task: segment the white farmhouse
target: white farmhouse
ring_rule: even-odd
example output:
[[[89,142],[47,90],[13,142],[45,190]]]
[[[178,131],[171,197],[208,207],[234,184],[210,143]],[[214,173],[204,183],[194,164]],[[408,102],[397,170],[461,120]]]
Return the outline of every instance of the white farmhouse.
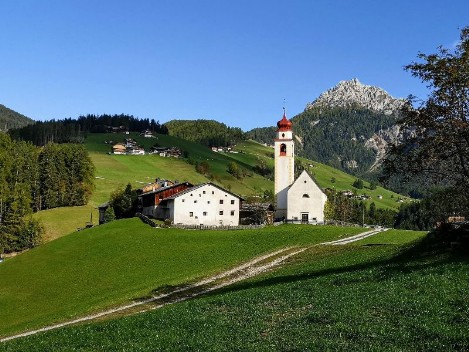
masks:
[[[304,170],[297,180],[294,180],[294,156],[295,158],[292,125],[291,121],[287,119],[284,111],[283,117],[277,124],[278,129],[274,142],[275,164],[275,193],[277,201],[276,214],[276,218],[281,218],[287,221],[307,223],[324,223],[324,208],[327,197],[307,172]]]
[[[174,224],[218,226],[222,225],[239,226],[239,211],[242,198],[212,183],[204,183],[175,194],[163,200],[159,206],[166,208],[166,215]]]

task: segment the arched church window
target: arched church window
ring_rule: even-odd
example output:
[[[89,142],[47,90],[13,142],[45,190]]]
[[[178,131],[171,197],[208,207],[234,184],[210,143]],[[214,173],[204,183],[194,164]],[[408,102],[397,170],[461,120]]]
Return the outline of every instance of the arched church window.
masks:
[[[285,156],[286,154],[286,148],[287,150],[286,144],[282,143],[280,146],[280,156]]]
[[[303,194],[303,196],[301,197],[306,198],[310,198],[309,195],[310,194]]]

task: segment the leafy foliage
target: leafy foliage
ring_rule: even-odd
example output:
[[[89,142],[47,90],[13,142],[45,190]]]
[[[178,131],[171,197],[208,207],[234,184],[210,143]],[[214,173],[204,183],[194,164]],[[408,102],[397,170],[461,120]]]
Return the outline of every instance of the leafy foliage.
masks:
[[[324,212],[326,220],[332,221],[330,220],[346,223],[380,225],[387,227],[394,227],[396,217],[397,213],[395,211],[388,209],[377,208],[374,202],[370,203],[369,208],[364,202],[331,190],[325,190],[328,197]]]
[[[469,204],[466,200],[469,183],[469,26],[461,30],[460,42],[454,51],[442,48],[435,54],[428,55],[421,53],[417,56],[423,62],[414,62],[404,68],[420,79],[431,89],[430,97],[415,109],[412,104],[417,101],[411,96],[402,111],[402,118],[399,122],[399,126],[407,135],[407,139],[402,143],[394,146],[388,151],[384,164],[384,177],[388,178],[398,173],[411,180],[416,174],[424,179],[428,186],[434,185],[448,187],[447,192],[453,198],[449,201],[444,199],[444,191],[432,196],[427,202],[402,209],[402,224],[410,222],[419,228],[427,228],[431,220],[446,221],[442,215],[448,216],[448,205],[456,215],[469,214]],[[439,198],[442,204],[434,204],[437,209],[432,208],[431,203]],[[411,219],[420,213],[421,220]]]
[[[114,214],[115,219],[129,218],[134,216],[137,210],[137,193],[134,189],[133,191],[130,182],[124,189],[120,188],[111,193],[110,206],[114,211],[108,213],[108,217],[112,219],[112,214]]]
[[[469,37],[469,26],[461,30],[461,41],[453,52],[443,48],[439,49],[438,53],[427,55],[422,53],[417,56],[424,62],[415,62],[405,67],[412,75],[421,79],[432,90],[429,98],[416,109],[412,105],[417,100],[411,96],[402,111],[402,118],[399,122],[400,127],[408,134],[408,138],[402,143],[392,147],[387,154],[384,165],[385,175],[389,176],[398,173],[410,177],[416,174],[422,174],[435,184],[452,185],[469,185]]]
[[[353,184],[352,186],[355,188],[359,189],[363,189],[364,185],[363,181],[360,179],[356,179]]]
[[[6,252],[17,251],[37,245],[43,232],[42,226],[30,217],[34,211],[62,206],[82,205],[86,204],[90,197],[93,188],[94,168],[86,150],[83,146],[75,145],[63,145],[49,144],[40,150],[31,144],[21,141],[12,141],[5,133],[0,133],[0,244]]]

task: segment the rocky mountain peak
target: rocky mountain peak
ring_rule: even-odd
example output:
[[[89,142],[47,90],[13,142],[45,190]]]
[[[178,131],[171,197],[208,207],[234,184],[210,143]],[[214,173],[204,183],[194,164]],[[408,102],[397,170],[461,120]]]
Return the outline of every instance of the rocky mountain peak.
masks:
[[[377,112],[381,112],[387,114],[391,114],[397,111],[402,105],[405,100],[394,98],[384,90],[378,87],[363,84],[356,78],[352,78],[354,79],[341,81],[334,87],[324,92],[315,100],[311,103],[307,103],[305,110],[308,110],[314,107],[349,107],[358,106],[372,110]]]

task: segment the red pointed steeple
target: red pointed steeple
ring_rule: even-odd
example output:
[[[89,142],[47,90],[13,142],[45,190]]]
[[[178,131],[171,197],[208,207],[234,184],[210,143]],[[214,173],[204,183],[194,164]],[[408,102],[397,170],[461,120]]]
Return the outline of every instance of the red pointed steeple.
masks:
[[[277,123],[278,131],[291,131],[292,129],[292,122],[289,120],[288,120],[286,116],[285,109],[284,110],[283,118],[279,121]]]

